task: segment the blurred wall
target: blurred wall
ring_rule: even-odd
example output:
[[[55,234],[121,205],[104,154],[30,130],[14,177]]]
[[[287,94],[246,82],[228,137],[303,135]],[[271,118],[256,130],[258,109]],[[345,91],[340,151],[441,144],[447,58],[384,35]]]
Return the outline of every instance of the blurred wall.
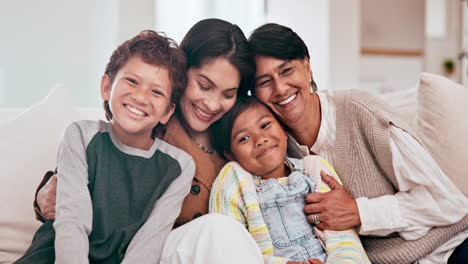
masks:
[[[425,0],[395,0],[391,1],[383,0],[362,0],[361,5],[361,26],[360,88],[370,90],[376,92],[387,92],[407,89],[415,87],[419,78],[419,74],[424,68],[425,26]]]
[[[244,34],[248,37],[253,30],[259,26],[265,23],[264,0],[239,0],[235,1],[227,0],[154,0],[154,5],[155,23],[157,30],[165,32],[179,43],[187,32],[194,24],[200,20],[208,18],[218,18],[226,20],[237,25],[243,30]]]
[[[462,48],[461,46],[462,40],[461,38],[462,34],[462,15],[463,7],[466,3],[459,0],[445,0],[445,8],[446,14],[444,18],[445,20],[445,35],[440,37],[432,37],[428,36],[425,49],[426,59],[425,71],[440,74],[444,74],[442,64],[445,59],[450,58],[455,62],[455,71],[451,76],[447,76],[457,81],[461,81],[461,67],[460,62],[457,57]]]
[[[425,24],[425,0],[394,0],[390,1],[386,0],[362,0],[362,6],[361,27],[362,31],[361,38],[361,48],[385,49],[406,50],[423,50],[425,43],[425,36],[424,32]]]
[[[155,30],[155,14],[154,10],[155,6],[155,0],[114,0],[114,2],[118,2],[119,7],[118,12],[118,44],[136,35],[141,31],[146,29],[150,29]],[[95,2],[102,1],[99,0]]]
[[[329,69],[330,75],[330,87],[334,89],[348,89],[359,88],[359,78],[361,69],[360,62],[360,30],[361,12],[360,8],[361,0],[329,0],[330,10],[330,65]]]
[[[107,59],[115,44],[118,25],[118,0],[103,0],[99,1],[89,0],[74,1],[46,0],[36,1],[18,0],[9,1],[0,7],[0,32],[1,36],[0,63],[0,94],[4,99],[1,106],[18,107],[28,106],[42,99],[54,84],[63,83],[70,90],[74,100],[84,106],[98,106],[100,101],[99,90],[99,80],[104,68]]]
[[[87,107],[97,107],[101,105],[101,101],[99,89],[100,80],[112,51],[123,41],[135,35],[143,29],[154,29],[153,0],[86,0],[74,1],[52,0],[19,0],[15,1],[3,1],[0,10],[0,32],[1,36],[0,63],[0,107],[26,107],[41,100],[56,83],[62,83],[69,91],[76,105]]]
[[[328,89],[330,82],[329,70],[330,60],[329,17],[329,0],[317,0],[313,1],[303,0],[292,0],[288,1],[278,0],[267,0],[267,21],[287,26],[296,32],[303,40],[307,46],[309,51],[311,67],[315,81],[319,89]]]
[[[312,1],[306,0],[292,0],[288,1],[276,0],[267,0],[267,18],[268,22],[273,22],[285,25],[292,28],[304,41],[308,47],[309,51],[312,71],[319,90],[324,89],[331,89],[354,88],[359,87],[359,34],[360,30],[359,23],[359,16],[360,0],[316,0]]]

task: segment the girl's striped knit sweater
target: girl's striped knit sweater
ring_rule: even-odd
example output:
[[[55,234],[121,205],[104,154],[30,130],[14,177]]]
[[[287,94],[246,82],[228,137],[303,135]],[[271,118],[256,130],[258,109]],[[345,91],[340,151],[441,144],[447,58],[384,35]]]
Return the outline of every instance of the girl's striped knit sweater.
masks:
[[[239,222],[246,227],[259,246],[264,257],[265,263],[285,263],[290,260],[277,256],[273,256],[273,246],[271,238],[260,209],[257,196],[255,183],[252,175],[241,167],[237,162],[229,162],[222,169],[214,183],[211,192],[209,207],[209,213],[218,213],[234,217]],[[358,235],[354,229],[350,229],[342,231],[336,231],[324,230],[323,232],[315,228],[317,235],[323,240],[327,254],[327,258],[326,263],[370,263],[361,243]],[[330,189],[327,184],[322,181],[320,175],[320,171],[323,170],[334,177],[337,181],[341,183],[332,166],[326,161],[318,156],[307,156],[302,159],[304,167],[304,173],[315,179],[317,183],[315,192],[328,192]]]

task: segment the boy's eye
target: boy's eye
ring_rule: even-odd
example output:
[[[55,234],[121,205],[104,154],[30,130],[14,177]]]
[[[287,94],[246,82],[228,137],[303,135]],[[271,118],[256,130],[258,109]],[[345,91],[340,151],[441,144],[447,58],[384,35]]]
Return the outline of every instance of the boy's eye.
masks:
[[[124,78],[130,83],[136,85],[138,85],[138,83],[135,79],[129,78]]]
[[[165,95],[159,90],[152,90],[152,93],[156,95]]]
[[[263,123],[261,126],[261,129],[264,129],[268,127],[269,125],[270,127],[271,122],[265,122],[267,123]]]

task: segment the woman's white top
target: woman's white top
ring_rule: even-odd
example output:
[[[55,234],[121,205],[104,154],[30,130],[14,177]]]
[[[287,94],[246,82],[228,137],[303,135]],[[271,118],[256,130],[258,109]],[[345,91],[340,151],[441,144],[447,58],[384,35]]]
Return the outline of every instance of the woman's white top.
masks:
[[[434,226],[441,226],[456,223],[468,213],[468,200],[446,175],[422,145],[409,134],[396,126],[392,126],[390,130],[390,143],[393,164],[399,192],[394,195],[387,195],[370,199],[363,197],[356,199],[361,221],[359,231],[360,235],[371,235],[384,236],[397,231],[403,239],[410,240],[418,239],[423,236]],[[336,111],[335,106],[327,91],[317,93],[320,99],[322,119],[318,136],[315,144],[311,147],[310,151],[325,158],[334,166],[336,130]],[[446,263],[448,258],[456,247],[462,243],[468,236],[468,230],[465,230],[452,238],[423,259],[419,260],[418,263]]]

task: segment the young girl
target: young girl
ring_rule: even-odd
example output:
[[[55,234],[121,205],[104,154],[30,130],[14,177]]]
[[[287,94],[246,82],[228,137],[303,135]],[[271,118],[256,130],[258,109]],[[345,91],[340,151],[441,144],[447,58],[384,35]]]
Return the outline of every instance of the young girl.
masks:
[[[337,178],[335,171],[326,161],[318,156],[308,156],[300,160],[286,157],[287,135],[278,121],[268,108],[257,100],[250,98],[239,98],[233,108],[213,126],[214,145],[218,152],[224,154],[231,162],[224,167],[213,185],[210,200],[210,212],[232,216],[246,227],[257,242],[264,256],[265,263],[319,263],[323,262],[332,263],[370,263],[366,255],[356,232],[352,229],[341,231],[321,231],[309,224],[304,213],[305,197],[309,192],[327,192],[330,188],[319,178],[322,170]]]
[[[57,173],[57,212],[55,221],[46,221],[37,232],[31,246],[26,253],[17,263],[55,263],[88,263],[158,263],[166,239],[180,211],[184,197],[188,193],[195,170],[194,162],[188,154],[154,137],[159,124],[166,124],[173,112],[181,89],[186,85],[185,60],[183,53],[172,40],[162,36],[153,31],[144,31],[119,46],[112,55],[101,81],[101,94],[109,122],[99,121],[80,121],[72,123],[66,130],[59,149]]]

